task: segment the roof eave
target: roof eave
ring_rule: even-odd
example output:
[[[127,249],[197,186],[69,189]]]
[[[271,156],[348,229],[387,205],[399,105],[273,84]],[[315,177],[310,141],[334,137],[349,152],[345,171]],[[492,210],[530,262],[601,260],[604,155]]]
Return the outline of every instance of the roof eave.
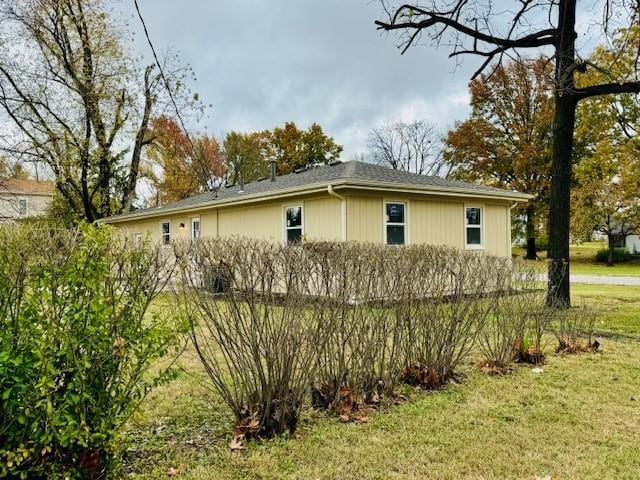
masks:
[[[421,194],[428,193],[444,196],[506,200],[525,202],[533,198],[532,195],[516,192],[505,191],[501,192],[482,191],[462,188],[426,185],[422,186],[392,182],[366,181],[340,179],[329,182],[309,185],[268,192],[262,192],[250,195],[225,199],[219,199],[209,200],[183,207],[167,208],[155,211],[144,211],[101,219],[100,222],[109,224],[126,222],[131,220],[162,217],[178,213],[191,213],[214,207],[222,207],[232,205],[240,205],[257,202],[269,198],[284,198],[301,194],[309,194],[321,192],[327,189],[329,185],[335,188],[350,188],[376,190],[394,190],[406,193],[416,193]]]

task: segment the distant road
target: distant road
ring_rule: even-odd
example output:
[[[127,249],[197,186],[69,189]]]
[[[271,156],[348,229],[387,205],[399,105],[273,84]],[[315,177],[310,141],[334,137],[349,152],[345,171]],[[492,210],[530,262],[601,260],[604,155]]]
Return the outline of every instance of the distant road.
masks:
[[[574,274],[570,274],[570,283],[596,284],[619,285],[630,286],[640,286],[640,277],[628,276],[612,276],[596,275]]]
[[[580,284],[599,284],[612,285],[635,286],[640,286],[640,277],[634,276],[613,276],[597,275],[575,274],[570,274],[570,282]],[[541,274],[538,278],[544,282],[547,278],[546,274]]]

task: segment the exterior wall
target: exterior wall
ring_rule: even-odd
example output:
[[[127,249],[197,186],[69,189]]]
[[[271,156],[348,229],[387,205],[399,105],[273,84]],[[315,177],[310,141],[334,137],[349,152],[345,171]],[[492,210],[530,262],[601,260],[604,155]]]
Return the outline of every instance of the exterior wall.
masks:
[[[383,242],[383,226],[382,222],[383,208],[382,198],[377,197],[359,196],[351,195],[347,197],[347,240],[355,241],[372,242]]]
[[[451,246],[460,249],[464,249],[464,202],[452,200],[413,200],[408,203],[409,215],[410,243],[422,243]]]
[[[115,228],[120,228],[125,234],[133,237],[138,233],[156,243],[161,240],[161,224],[167,221],[171,222],[171,240],[188,239],[190,235],[192,218],[200,218],[201,237],[232,236],[244,236],[263,240],[284,241],[284,219],[286,206],[303,205],[303,235],[310,240],[341,240],[341,201],[328,195],[320,195],[302,196],[297,199],[287,199],[235,207],[208,208],[197,211],[156,217],[149,219],[134,219],[130,221],[114,224]],[[184,228],[179,227],[184,223]]]
[[[324,240],[339,241],[342,237],[341,214],[341,201],[334,197],[310,199],[304,202],[304,233],[306,238],[310,240]]]
[[[337,191],[346,200],[346,240],[384,243],[384,208],[385,202],[402,202],[406,203],[405,237],[408,244],[422,244],[445,245],[465,249],[465,206],[478,206],[482,208],[482,246],[474,249],[501,256],[510,256],[510,210],[507,202],[462,199],[454,197],[397,194],[357,191]],[[303,236],[309,240],[342,240],[342,201],[334,196],[317,194],[244,206],[212,208],[170,216],[138,220],[114,224],[132,235],[140,233],[154,241],[161,241],[161,222],[171,220],[171,240],[190,238],[191,218],[200,217],[202,237],[229,236],[234,235],[283,242],[284,237],[285,207],[303,205]],[[185,227],[181,229],[181,222]]]
[[[511,256],[510,229],[511,224],[509,202],[488,202],[482,199],[472,200],[453,197],[425,197],[424,195],[367,193],[354,191],[347,195],[347,239],[356,241],[385,242],[384,228],[385,202],[402,202],[406,204],[405,237],[408,244],[420,244],[445,245],[465,250],[465,206],[477,206],[482,208],[482,247],[473,249],[500,256]]]
[[[50,195],[18,194],[20,193],[12,194],[7,193],[0,196],[0,220],[14,219],[39,216],[45,215],[50,204],[52,198]],[[27,214],[24,216],[19,215],[18,199],[27,199]]]

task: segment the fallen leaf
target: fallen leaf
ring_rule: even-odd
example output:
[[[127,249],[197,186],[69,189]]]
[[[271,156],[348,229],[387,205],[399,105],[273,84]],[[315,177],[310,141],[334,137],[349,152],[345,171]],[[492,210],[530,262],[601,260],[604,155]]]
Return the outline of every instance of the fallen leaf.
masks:
[[[167,471],[167,476],[171,477],[179,474],[179,470],[173,467],[169,467]]]
[[[241,450],[245,449],[245,443],[246,439],[244,434],[240,434],[235,437],[234,438],[230,443],[230,449],[233,450]]]

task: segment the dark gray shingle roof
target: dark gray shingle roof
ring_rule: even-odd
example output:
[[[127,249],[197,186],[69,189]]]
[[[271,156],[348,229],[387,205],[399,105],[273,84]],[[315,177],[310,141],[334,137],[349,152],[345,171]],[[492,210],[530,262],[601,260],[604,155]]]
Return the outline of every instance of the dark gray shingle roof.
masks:
[[[417,188],[451,190],[504,197],[523,198],[522,193],[466,182],[416,174],[392,169],[378,165],[356,161],[349,161],[331,165],[315,167],[301,172],[278,176],[274,182],[269,179],[246,183],[242,192],[239,185],[223,187],[217,192],[208,192],[157,207],[150,208],[107,218],[106,221],[124,219],[177,211],[202,205],[224,203],[246,197],[265,196],[283,191],[325,186],[336,183],[356,184],[369,182],[386,184],[390,188],[406,189],[409,185]]]

